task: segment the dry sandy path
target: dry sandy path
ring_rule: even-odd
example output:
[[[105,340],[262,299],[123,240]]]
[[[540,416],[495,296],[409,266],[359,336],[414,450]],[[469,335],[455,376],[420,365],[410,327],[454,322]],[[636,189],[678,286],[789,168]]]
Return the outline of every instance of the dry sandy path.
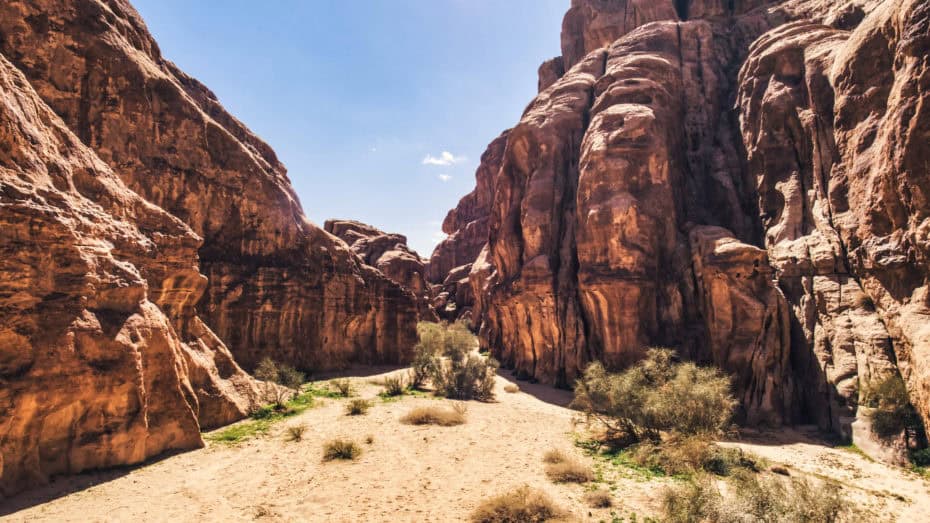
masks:
[[[468,423],[457,427],[419,427],[400,424],[399,419],[417,404],[450,404],[445,400],[414,396],[387,403],[376,397],[381,388],[370,382],[375,376],[355,379],[360,397],[374,398],[374,407],[364,416],[348,417],[344,413],[345,400],[321,399],[313,409],[275,425],[268,434],[236,445],[209,442],[205,449],[177,455],[135,469],[98,472],[60,479],[49,486],[8,501],[4,521],[216,521],[431,522],[464,521],[482,499],[524,484],[543,489],[578,521],[611,521],[611,510],[622,516],[655,514],[661,489],[672,480],[647,478],[629,471],[608,470],[604,475],[610,482],[618,505],[612,509],[589,510],[583,501],[585,486],[553,484],[545,478],[541,457],[548,449],[559,448],[590,462],[574,444],[573,412],[564,407],[571,394],[543,386],[521,383],[522,392],[511,394],[502,391],[508,380],[498,377],[496,403],[469,402]],[[799,433],[791,433],[784,440],[762,435],[738,444],[771,460],[789,465],[794,469],[838,478],[878,515],[903,521],[918,521],[930,511],[927,483],[912,474],[873,463],[847,451],[827,448]],[[361,443],[364,452],[356,462],[321,462],[322,443],[336,437],[349,437]],[[301,442],[285,442],[286,427],[303,423],[309,428]],[[375,438],[371,446],[363,443],[368,434]]]

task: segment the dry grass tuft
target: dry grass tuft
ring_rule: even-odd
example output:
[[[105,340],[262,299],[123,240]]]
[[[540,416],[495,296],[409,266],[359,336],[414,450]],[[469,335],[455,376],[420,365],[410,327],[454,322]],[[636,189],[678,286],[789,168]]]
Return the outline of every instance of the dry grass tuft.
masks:
[[[475,523],[539,523],[559,518],[562,512],[545,493],[531,488],[526,485],[508,493],[484,501],[473,513],[471,519]]]
[[[548,478],[555,483],[585,483],[594,480],[594,474],[589,466],[578,461],[572,460],[567,460],[562,462],[550,464],[547,466],[545,471]]]
[[[343,378],[344,379],[334,379],[329,382],[339,395],[343,397],[350,397],[352,393],[353,389],[351,380]]]
[[[323,461],[342,460],[355,460],[361,453],[361,448],[355,442],[350,440],[335,439],[328,442],[324,445]]]
[[[562,463],[568,460],[568,455],[561,450],[553,448],[549,450],[544,454],[543,459],[544,462],[550,464],[555,464]]]
[[[346,411],[347,415],[353,416],[366,414],[371,405],[369,401],[362,399],[355,399],[348,403],[346,407]]]
[[[287,428],[287,435],[286,437],[288,441],[298,442],[302,440],[303,435],[308,427],[302,424],[301,425],[291,426]]]
[[[450,426],[461,425],[466,421],[463,413],[453,409],[447,409],[436,406],[425,406],[415,408],[406,414],[401,420],[402,423],[414,425],[429,425]]]
[[[587,492],[584,497],[585,501],[590,508],[609,508],[613,506],[613,500],[610,492],[603,489],[599,489],[593,491]]]
[[[518,385],[514,384],[509,384],[504,387],[504,391],[508,393],[516,393],[520,391],[520,389]]]
[[[370,434],[366,436],[365,441],[366,444],[371,445],[374,443],[375,439],[373,435]]]

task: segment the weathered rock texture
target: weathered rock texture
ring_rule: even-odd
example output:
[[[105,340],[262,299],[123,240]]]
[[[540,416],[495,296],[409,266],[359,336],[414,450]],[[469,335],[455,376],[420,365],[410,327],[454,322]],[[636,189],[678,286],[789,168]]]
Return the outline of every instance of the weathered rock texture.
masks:
[[[91,151],[64,124],[36,94],[23,75],[0,54],[0,497],[46,480],[53,474],[74,473],[89,468],[133,464],[170,449],[188,449],[202,446],[200,429],[228,423],[244,416],[259,397],[255,382],[239,368],[223,344],[198,317],[193,307],[207,288],[206,278],[197,271],[197,250],[202,240],[181,221],[137,196]]]
[[[386,233],[374,227],[357,221],[347,220],[327,220],[324,225],[325,230],[347,243],[351,249],[364,263],[377,269],[383,274],[413,294],[418,299],[419,319],[423,321],[437,321],[437,317],[431,306],[431,288],[426,279],[426,262],[407,245],[407,238],[401,234]]]
[[[306,220],[283,167],[270,147],[224,110],[209,90],[164,59],[135,10],[124,0],[6,0],[0,4],[0,51],[23,71],[35,89],[85,144],[95,151],[136,193],[181,219],[205,240],[198,253],[209,285],[198,306],[206,322],[229,347],[241,365],[251,369],[264,355],[308,369],[336,367],[351,361],[378,363],[403,361],[414,341],[417,309],[416,298],[376,270],[361,263],[343,244]]]
[[[549,61],[540,68],[540,93],[494,155],[479,168],[479,193],[494,179],[487,215],[487,245],[478,236],[462,242],[469,220],[449,224],[450,243],[439,248],[433,259],[451,258],[448,251],[478,256],[431,263],[431,281],[440,281],[471,261],[474,324],[493,353],[521,375],[568,386],[591,359],[619,368],[639,357],[648,345],[676,346],[683,357],[714,364],[732,374],[747,423],[811,423],[848,436],[863,391],[879,380],[900,372],[925,421],[930,413],[930,302],[928,287],[930,132],[930,4],[920,0],[659,1],[573,0],[563,25],[561,61]]]

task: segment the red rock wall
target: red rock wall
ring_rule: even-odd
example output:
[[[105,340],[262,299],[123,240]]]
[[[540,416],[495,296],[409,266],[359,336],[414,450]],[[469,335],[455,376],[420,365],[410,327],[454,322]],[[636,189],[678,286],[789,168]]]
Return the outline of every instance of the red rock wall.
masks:
[[[11,0],[0,3],[0,50],[23,71],[36,90],[74,132],[117,172],[131,189],[184,221],[205,240],[200,250],[202,268],[210,283],[198,307],[207,323],[230,348],[240,363],[250,368],[266,355],[311,370],[341,366],[350,361],[378,363],[403,361],[415,339],[416,299],[378,271],[364,265],[342,244],[306,220],[283,166],[269,147],[223,109],[212,93],[164,58],[133,7],[123,0]]]
[[[847,436],[863,389],[890,374],[901,372],[923,416],[928,417],[927,336],[918,317],[927,313],[922,190],[929,146],[925,111],[928,7],[920,1],[655,2],[575,0],[566,16],[562,31],[564,74],[550,60],[539,70],[542,91],[507,138],[498,170],[486,247],[476,258],[469,275],[482,342],[503,362],[528,377],[568,386],[587,362],[597,359],[619,368],[653,344],[675,346],[683,356],[719,366],[733,375],[746,421],[753,423],[811,422]]]
[[[257,399],[256,383],[237,366],[226,348],[201,321],[193,307],[206,288],[206,278],[197,270],[197,250],[202,241],[185,224],[131,192],[106,164],[78,140],[36,94],[24,76],[0,54],[0,396],[0,497],[42,482],[55,474],[75,473],[86,469],[137,463],[168,450],[201,447],[200,429],[243,418]]]

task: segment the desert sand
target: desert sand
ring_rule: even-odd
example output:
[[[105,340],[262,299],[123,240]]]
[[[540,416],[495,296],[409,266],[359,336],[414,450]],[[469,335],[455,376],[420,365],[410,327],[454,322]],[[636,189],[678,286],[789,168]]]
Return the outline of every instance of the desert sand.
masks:
[[[575,412],[567,408],[571,393],[546,386],[515,382],[505,373],[498,377],[495,403],[468,402],[467,423],[457,427],[408,426],[398,420],[416,405],[452,403],[443,399],[407,396],[386,402],[379,398],[377,381],[386,374],[354,377],[357,396],[373,400],[373,406],[365,416],[345,416],[345,399],[318,398],[315,408],[275,424],[267,434],[234,444],[209,441],[204,449],[175,455],[141,467],[97,472],[56,479],[52,484],[7,501],[1,512],[3,521],[191,521],[440,522],[465,520],[482,500],[523,484],[544,490],[577,521],[625,521],[659,514],[661,490],[676,479],[650,477],[585,455],[574,443],[585,436]],[[743,447],[797,474],[823,475],[839,480],[847,497],[861,504],[872,521],[919,521],[930,511],[930,483],[913,473],[874,463],[850,451],[827,446],[802,429],[750,434],[727,444]],[[598,485],[553,484],[545,478],[542,455],[552,447],[566,451],[591,464],[602,480]],[[355,439],[364,450],[356,461],[322,462],[322,444],[335,437]],[[583,501],[584,492],[597,486],[612,490],[615,506],[608,509],[589,509]],[[287,427],[302,424],[308,427],[301,442],[286,441]],[[521,385],[519,393],[507,393],[502,388],[511,382]]]

